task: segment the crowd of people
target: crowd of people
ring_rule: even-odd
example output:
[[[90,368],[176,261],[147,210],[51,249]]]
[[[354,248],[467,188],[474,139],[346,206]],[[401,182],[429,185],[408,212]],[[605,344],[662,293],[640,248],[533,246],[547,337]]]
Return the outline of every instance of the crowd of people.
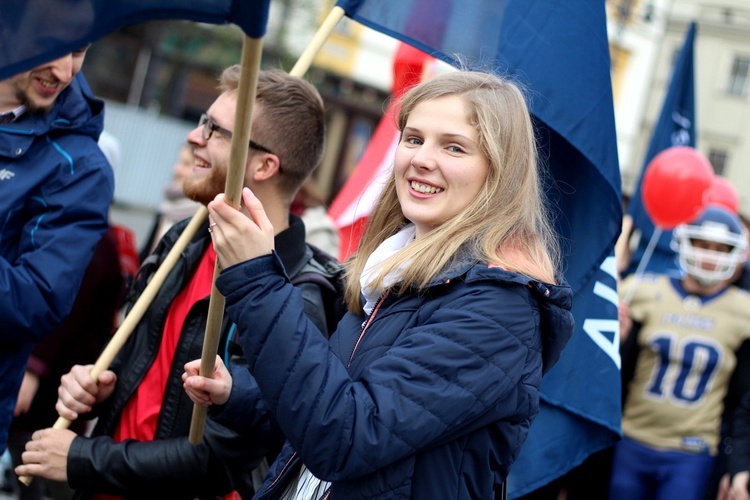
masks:
[[[295,213],[321,204],[310,195],[309,181],[322,156],[325,131],[324,103],[311,83],[274,69],[260,72],[244,179],[242,211],[223,202],[240,71],[235,65],[222,73],[218,97],[187,137],[192,168],[181,184],[186,198],[209,207],[209,219],[191,240],[109,370],[92,379],[89,365],[77,364],[61,377],[55,411],[75,424],[96,417],[93,431],[51,428],[47,418],[16,454],[16,474],[67,483],[80,499],[162,494],[172,498],[227,495],[318,498],[302,491],[307,483],[322,495],[400,495],[493,498],[519,451],[539,406],[539,384],[572,333],[571,292],[561,275],[558,243],[544,206],[531,120],[523,94],[513,83],[488,74],[461,72],[433,79],[404,96],[398,125],[402,133],[392,174],[356,258],[343,267],[322,250],[305,242],[305,225]],[[201,445],[187,439],[194,397],[203,405],[214,397],[212,378],[199,377],[191,360],[199,358],[216,260],[224,270],[217,283],[228,300],[216,375],[234,387],[232,398],[209,416]],[[16,111],[0,133],[25,130],[45,112],[23,115],[23,106],[31,107],[33,92],[55,86],[61,98],[48,91],[47,114],[68,101],[66,92],[87,91],[82,76],[75,80],[84,50],[56,61],[69,63],[67,76],[46,65],[0,85],[15,89],[27,80],[31,90],[25,102],[1,102]],[[188,223],[168,220],[169,228],[146,253],[127,298],[135,301]],[[20,370],[8,392],[7,419],[28,412],[38,377],[30,362],[22,391]],[[101,122],[88,143],[78,145],[82,174],[92,156],[99,175],[113,176],[96,143]],[[100,230],[93,243],[113,243],[104,234],[112,191],[101,190]],[[272,489],[261,485],[265,476],[273,478],[289,455],[298,457]],[[94,329],[77,325],[69,305],[57,315],[75,331]],[[98,307],[110,332],[116,317],[109,309]],[[26,369],[31,343],[14,358]],[[78,252],[77,262],[96,268],[95,260],[80,258],[81,246],[67,245]],[[82,298],[92,294],[82,287],[79,296],[82,309],[92,309]],[[38,214],[35,245],[44,245]],[[60,216],[78,231],[85,223]],[[434,482],[435,467],[441,466],[443,482]],[[58,209],[74,211],[73,199]],[[488,213],[488,205],[508,208]],[[50,332],[61,322],[49,320]]]
[[[0,82],[0,166],[16,188],[2,202],[6,208],[0,248],[3,332],[0,344],[0,452],[11,449],[16,475],[38,479],[35,486],[18,485],[21,498],[44,498],[58,482],[57,498],[232,497],[265,499],[380,498],[497,498],[540,408],[540,384],[573,333],[572,293],[563,276],[560,246],[547,210],[532,121],[524,94],[512,81],[489,73],[458,71],[434,76],[400,96],[397,125],[400,135],[391,171],[354,256],[342,264],[330,256],[338,244],[311,179],[324,151],[325,108],[314,85],[276,69],[259,73],[239,210],[224,200],[241,70],[233,65],[221,73],[217,98],[188,134],[151,235],[142,246],[139,271],[124,279],[119,248],[107,221],[113,193],[113,170],[96,142],[102,131],[103,103],[92,96],[80,71],[86,48]],[[573,498],[747,499],[750,474],[750,306],[747,231],[738,214],[713,204],[674,231],[674,247],[682,276],[630,276],[620,281],[620,326],[623,382],[622,440],[601,455],[605,480],[595,487],[561,481],[529,495],[527,499],[558,498],[562,488]],[[120,312],[131,309],[201,206],[209,217],[191,238],[111,366],[94,379],[90,365],[116,327]],[[226,300],[214,373],[200,375],[202,345],[214,284]],[[194,405],[209,408],[202,442],[193,445],[188,438]],[[74,423],[69,430],[51,427],[58,415]]]
[[[552,367],[572,332],[571,293],[559,273],[559,250],[543,206],[531,120],[522,94],[512,83],[490,75],[458,72],[433,78],[409,91],[402,100],[398,122],[401,138],[396,150],[393,168],[354,258],[347,264],[346,301],[348,310],[329,344],[304,315],[300,298],[288,282],[273,242],[273,227],[264,202],[249,188],[243,194],[247,215],[232,209],[220,195],[209,205],[213,241],[224,270],[216,284],[227,300],[227,312],[236,324],[250,374],[241,379],[231,376],[218,359],[214,377],[198,377],[195,362],[186,367],[185,385],[195,403],[219,407],[216,418],[244,435],[258,437],[257,406],[263,404],[287,440],[254,498],[491,498],[503,482],[524,441],[538,408],[541,376]]]

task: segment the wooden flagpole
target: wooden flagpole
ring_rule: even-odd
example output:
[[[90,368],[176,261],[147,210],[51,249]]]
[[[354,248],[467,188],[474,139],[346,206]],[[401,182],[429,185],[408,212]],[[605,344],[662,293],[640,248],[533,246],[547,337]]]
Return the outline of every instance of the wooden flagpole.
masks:
[[[250,136],[251,114],[255,96],[262,45],[262,40],[245,37],[242,52],[242,71],[238,93],[238,103],[235,119],[235,128],[232,138],[232,149],[230,155],[230,163],[225,192],[225,200],[235,208],[239,208],[244,175],[244,168],[247,157],[247,144],[245,138]],[[225,300],[214,284],[211,294],[201,360],[200,371],[201,375],[210,377],[214,370],[223,319]],[[309,68],[315,55],[320,49],[344,14],[344,10],[339,7],[334,7],[290,72],[292,76],[301,77]],[[202,441],[207,413],[207,408],[194,404],[188,441],[195,445]],[[218,259],[214,272],[214,281],[221,271]],[[241,101],[248,104],[240,106]]]
[[[231,144],[230,159],[225,188],[225,201],[235,208],[239,209],[248,152],[247,140],[250,135],[252,112],[255,102],[256,92],[262,49],[262,39],[244,36],[241,63],[241,72],[238,91],[234,127]],[[204,375],[213,373],[221,332],[225,300],[214,284],[222,268],[217,258],[214,271],[214,283],[211,292],[201,359],[200,373]],[[189,435],[189,439],[192,444],[199,444],[202,440],[207,412],[207,408],[194,404]]]
[[[290,75],[294,76],[301,77],[307,72],[315,56],[330,36],[337,25],[345,15],[345,11],[341,7],[335,6],[326,18],[294,66],[290,71]]]

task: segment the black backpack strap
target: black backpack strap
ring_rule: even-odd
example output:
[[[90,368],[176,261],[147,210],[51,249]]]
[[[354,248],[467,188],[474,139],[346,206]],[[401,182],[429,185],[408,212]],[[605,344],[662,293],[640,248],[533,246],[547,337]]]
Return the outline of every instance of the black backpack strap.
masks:
[[[303,292],[303,296],[309,301],[322,303],[326,328],[321,329],[328,337],[332,334],[341,318],[346,311],[343,300],[344,292],[344,267],[331,255],[313,245],[307,244],[313,255],[299,272],[290,278],[292,284],[299,287]],[[312,287],[318,290],[319,296],[312,295]],[[321,311],[315,313],[311,312],[313,320]]]
[[[302,271],[291,279],[291,283],[295,285],[303,283],[314,283],[323,289],[336,293],[338,289],[331,282],[331,278],[326,277],[319,273],[313,270],[305,270],[304,267]]]

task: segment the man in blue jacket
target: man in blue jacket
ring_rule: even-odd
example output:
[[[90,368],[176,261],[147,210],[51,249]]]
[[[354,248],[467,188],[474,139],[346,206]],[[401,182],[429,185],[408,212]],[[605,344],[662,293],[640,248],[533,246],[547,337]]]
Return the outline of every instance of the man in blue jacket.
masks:
[[[95,246],[108,227],[108,211],[114,188],[113,172],[96,142],[103,128],[103,102],[94,98],[80,71],[87,47],[0,82],[0,297],[0,444],[0,454],[5,450],[8,430],[29,354],[35,342],[54,331],[69,313]]]

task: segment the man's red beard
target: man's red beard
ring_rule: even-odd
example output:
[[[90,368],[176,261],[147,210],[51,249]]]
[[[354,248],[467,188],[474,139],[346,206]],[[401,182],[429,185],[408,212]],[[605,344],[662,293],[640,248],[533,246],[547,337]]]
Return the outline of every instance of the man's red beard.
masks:
[[[191,176],[186,179],[183,184],[183,191],[186,197],[205,205],[214,200],[217,195],[225,191],[226,177],[227,176],[212,169],[209,176],[197,179]]]

